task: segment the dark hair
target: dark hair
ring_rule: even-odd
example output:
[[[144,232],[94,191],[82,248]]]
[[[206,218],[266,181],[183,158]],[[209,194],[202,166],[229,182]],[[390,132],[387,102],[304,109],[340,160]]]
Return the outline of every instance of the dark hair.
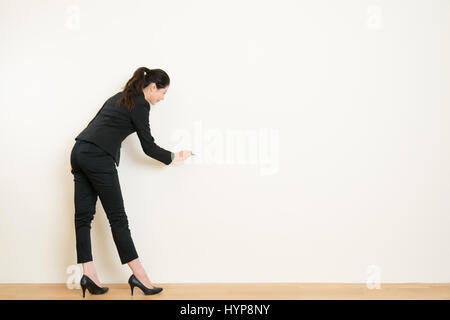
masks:
[[[166,72],[160,69],[149,69],[145,67],[139,67],[134,73],[123,88],[123,92],[121,96],[116,103],[117,105],[124,104],[130,112],[134,107],[134,97],[138,94],[142,92],[143,88],[147,87],[150,83],[155,83],[157,88],[159,89],[167,87],[170,83],[170,79]]]

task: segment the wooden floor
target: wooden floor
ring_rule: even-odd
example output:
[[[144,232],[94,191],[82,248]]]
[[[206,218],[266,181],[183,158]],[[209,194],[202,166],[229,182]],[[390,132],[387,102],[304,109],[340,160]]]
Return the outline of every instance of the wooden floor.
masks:
[[[296,300],[380,300],[428,300],[432,299],[441,300],[450,300],[450,283],[438,284],[410,283],[400,284],[381,284],[379,289],[369,289],[365,283],[360,284],[322,283],[234,283],[186,284],[174,284],[154,283],[155,286],[163,287],[163,291],[155,295],[145,296],[139,288],[135,287],[133,297],[128,284],[102,284],[110,288],[108,292],[102,295],[92,295],[86,290],[86,299],[113,299],[117,300],[132,299],[204,300],[233,300],[254,299],[281,300],[279,299]],[[20,299],[31,300],[39,299],[66,300],[83,299],[81,289],[71,289],[65,284],[0,284],[0,300],[16,300]]]

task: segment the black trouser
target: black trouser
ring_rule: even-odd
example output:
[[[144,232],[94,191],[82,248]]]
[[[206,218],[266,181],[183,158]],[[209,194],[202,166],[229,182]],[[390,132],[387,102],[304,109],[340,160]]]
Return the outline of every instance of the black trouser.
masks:
[[[72,150],[70,158],[75,185],[74,191],[75,211],[75,216],[74,218],[75,224],[77,259],[77,263],[82,263],[92,261],[90,230],[96,207],[97,196],[99,196],[103,207],[106,213],[111,228],[114,241],[122,264],[124,264],[138,257],[131,235],[125,210],[116,166],[113,157],[95,144],[81,140],[77,140]]]

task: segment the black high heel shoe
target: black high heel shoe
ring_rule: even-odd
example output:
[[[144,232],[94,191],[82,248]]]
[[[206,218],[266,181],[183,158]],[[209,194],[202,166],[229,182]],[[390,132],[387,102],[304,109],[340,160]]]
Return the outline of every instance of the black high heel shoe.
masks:
[[[143,292],[146,295],[150,295],[158,293],[162,291],[163,289],[159,287],[154,286],[152,289],[148,288],[141,283],[135,276],[136,275],[132,274],[129,279],[128,282],[130,286],[131,290],[131,295],[133,295],[133,290],[135,286],[139,287]]]
[[[83,274],[82,278],[80,280],[80,284],[82,288],[83,292],[83,298],[85,297],[85,293],[86,287],[90,293],[93,294],[103,294],[107,292],[109,288],[107,287],[100,287],[92,280],[87,276]]]

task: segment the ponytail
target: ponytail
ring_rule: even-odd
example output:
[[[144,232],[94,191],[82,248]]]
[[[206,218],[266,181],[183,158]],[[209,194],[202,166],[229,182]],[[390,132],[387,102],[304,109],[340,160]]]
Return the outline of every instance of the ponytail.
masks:
[[[164,88],[170,84],[170,79],[166,72],[160,69],[153,69],[151,70],[145,67],[139,67],[134,73],[123,88],[123,92],[121,97],[117,100],[117,105],[124,104],[128,111],[132,111],[134,107],[134,99],[137,94],[141,93],[143,89],[152,83],[155,83],[158,89]]]

